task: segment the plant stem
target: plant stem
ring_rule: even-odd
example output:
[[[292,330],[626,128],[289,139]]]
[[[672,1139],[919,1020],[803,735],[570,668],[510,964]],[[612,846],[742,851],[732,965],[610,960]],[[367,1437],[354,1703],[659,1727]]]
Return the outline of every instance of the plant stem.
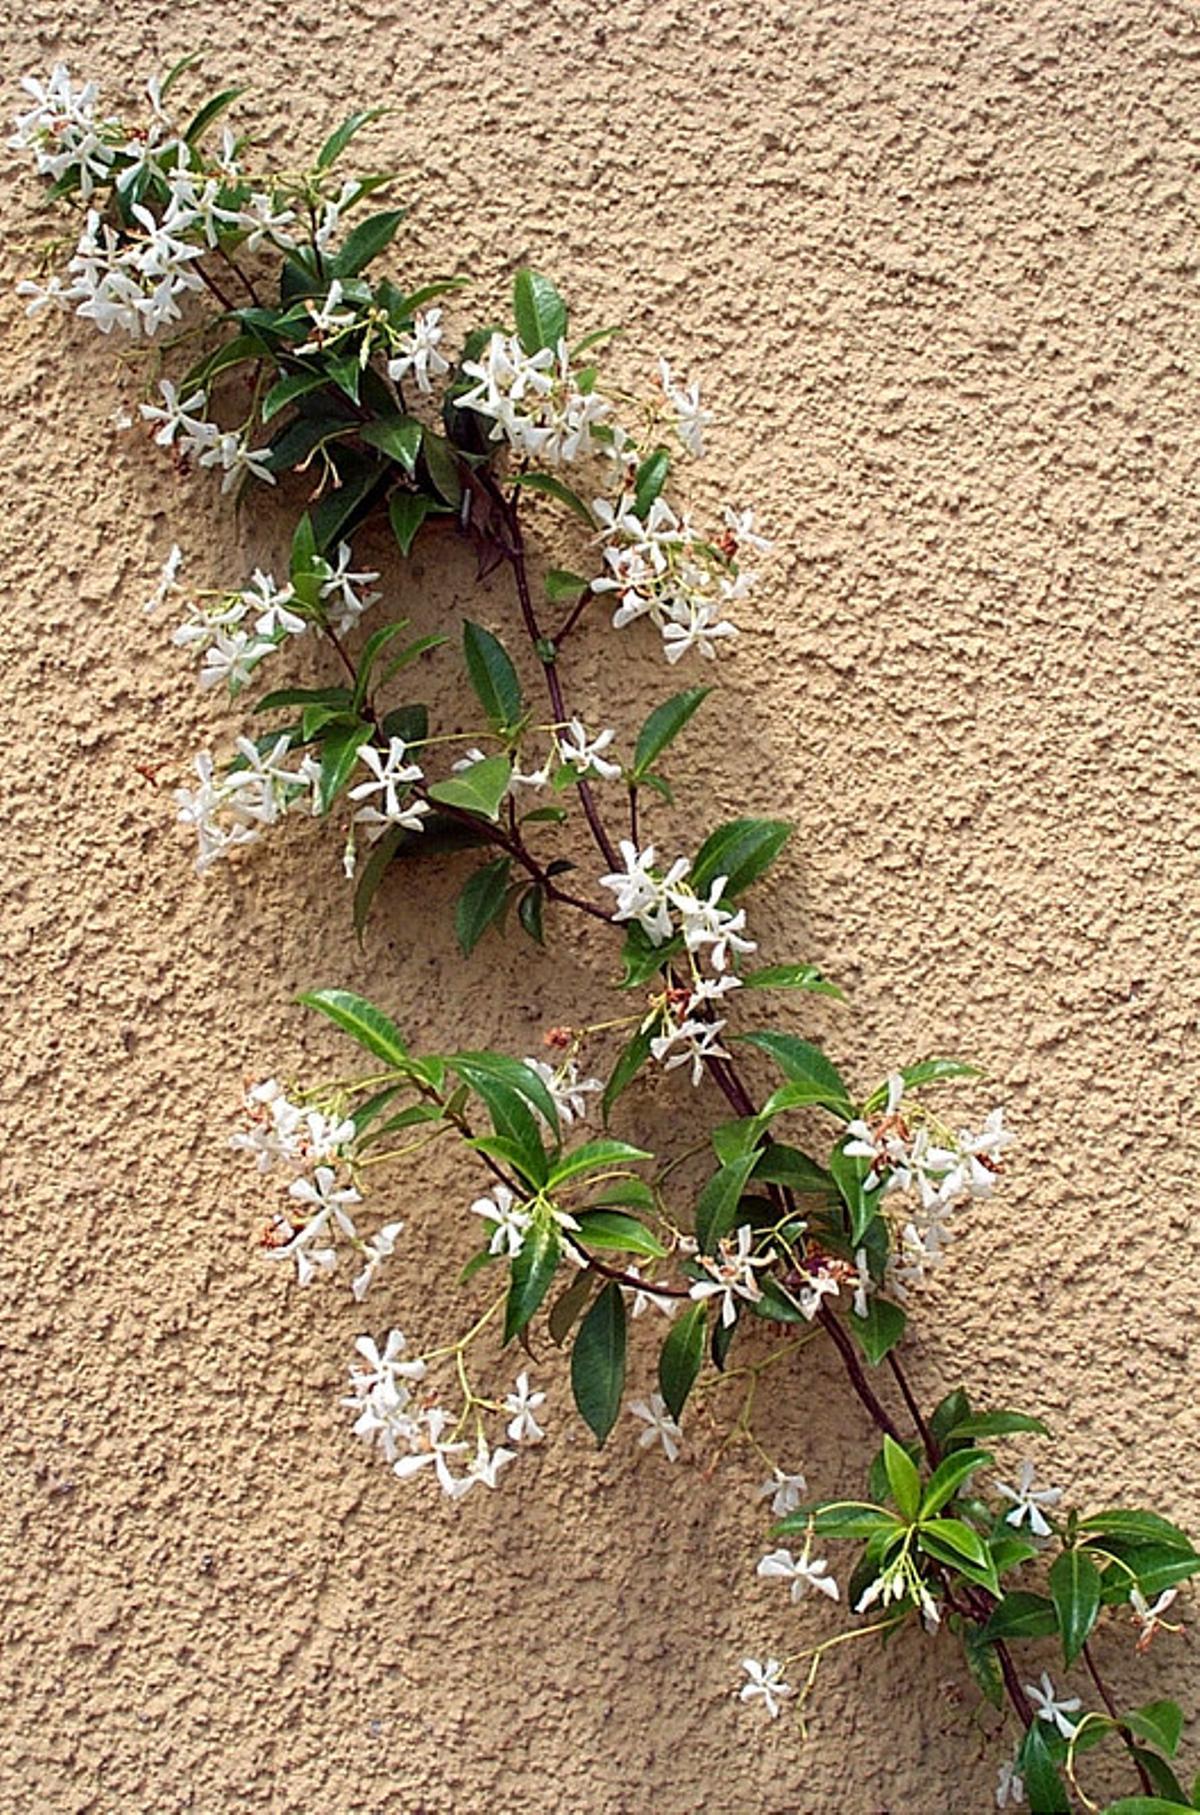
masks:
[[[921,1412],[906,1376],[894,1351],[889,1351],[886,1358],[890,1370],[897,1383],[907,1408],[920,1435],[930,1466],[936,1468],[940,1460],[940,1451],[936,1441]]]
[[[1137,1772],[1143,1792],[1148,1797],[1154,1797],[1156,1792],[1147,1772],[1139,1757],[1129,1730],[1120,1720],[1115,1700],[1100,1673],[1089,1644],[1085,1643],[1082,1648],[1082,1654],[1085,1664],[1109,1716],[1116,1725]]]

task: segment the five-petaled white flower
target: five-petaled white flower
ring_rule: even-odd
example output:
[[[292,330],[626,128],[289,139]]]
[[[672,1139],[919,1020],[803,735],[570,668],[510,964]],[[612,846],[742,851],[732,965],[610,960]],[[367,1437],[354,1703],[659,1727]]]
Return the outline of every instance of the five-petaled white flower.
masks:
[[[1023,1780],[1012,1762],[1006,1761],[1000,1765],[995,1799],[997,1808],[1006,1808],[1010,1803],[1014,1806],[1024,1801],[1024,1789]]]
[[[789,1474],[776,1467],[770,1480],[763,1483],[756,1492],[759,1499],[771,1498],[771,1511],[778,1517],[785,1517],[801,1505],[807,1490],[807,1479],[801,1474]]]
[[[1048,1673],[1042,1672],[1039,1686],[1024,1684],[1027,1694],[1036,1707],[1037,1718],[1055,1726],[1065,1740],[1072,1739],[1079,1723],[1070,1721],[1067,1716],[1080,1710],[1081,1702],[1079,1697],[1061,1698],[1057,1696],[1053,1683]]]
[[[532,1215],[526,1208],[516,1203],[513,1192],[505,1184],[499,1183],[494,1186],[490,1196],[481,1197],[471,1205],[471,1211],[494,1224],[488,1251],[494,1255],[504,1252],[512,1259],[521,1252],[526,1234],[532,1222]]]
[[[1131,1590],[1129,1598],[1134,1620],[1141,1627],[1136,1649],[1140,1652],[1147,1650],[1157,1631],[1166,1624],[1163,1617],[1177,1597],[1178,1588],[1169,1588],[1160,1593],[1153,1603],[1149,1602],[1143,1593],[1136,1586]]]
[[[431,379],[446,374],[450,369],[449,363],[437,349],[444,335],[440,325],[442,312],[440,307],[416,313],[412,330],[400,334],[397,339],[398,355],[388,360],[387,368],[388,377],[400,383],[411,373],[419,391],[426,394],[432,390]]]
[[[407,746],[402,738],[391,737],[385,753],[372,744],[362,744],[357,751],[358,758],[372,773],[373,778],[350,789],[347,796],[354,801],[365,800],[373,795],[380,794],[382,804],[361,807],[354,816],[355,822],[370,826],[369,837],[376,838],[389,826],[398,826],[410,831],[421,831],[421,819],[430,811],[428,803],[421,800],[401,801],[399,791],[414,782],[423,779],[423,772],[418,764],[405,762]]]
[[[994,1483],[996,1490],[1014,1503],[1012,1511],[1005,1515],[1006,1522],[1017,1528],[1027,1519],[1032,1533],[1041,1538],[1050,1536],[1051,1528],[1040,1510],[1043,1506],[1054,1506],[1062,1499],[1062,1490],[1057,1488],[1035,1488],[1035,1472],[1033,1463],[1026,1460],[1021,1462],[1016,1489],[997,1479]]]
[[[631,1403],[628,1409],[631,1415],[643,1422],[646,1427],[638,1438],[639,1448],[646,1448],[659,1444],[670,1463],[677,1460],[682,1433],[678,1424],[671,1416],[660,1393],[654,1392],[648,1401],[640,1400]]]
[[[512,1415],[505,1432],[513,1443],[536,1443],[543,1438],[544,1432],[533,1415],[545,1401],[546,1395],[540,1391],[531,1391],[528,1373],[523,1370],[517,1377],[514,1390],[507,1395],[503,1402],[503,1409]]]
[[[694,1301],[716,1296],[722,1298],[721,1321],[727,1327],[735,1322],[738,1313],[736,1300],[758,1301],[762,1295],[753,1270],[768,1265],[776,1258],[772,1249],[762,1256],[753,1255],[754,1232],[750,1224],[743,1224],[732,1239],[719,1242],[719,1257],[700,1256],[699,1262],[712,1276],[708,1279],[696,1281],[690,1287],[689,1295]]]
[[[828,1560],[821,1557],[810,1562],[805,1554],[797,1558],[787,1548],[780,1548],[763,1557],[758,1564],[756,1573],[761,1577],[786,1580],[791,1584],[790,1597],[793,1602],[798,1602],[814,1590],[835,1601],[839,1599],[839,1590],[836,1580],[828,1574]]]
[[[604,758],[603,753],[615,740],[616,733],[611,729],[602,730],[594,739],[589,740],[584,726],[579,719],[574,719],[555,733],[561,762],[574,768],[582,775],[594,774],[605,780],[618,780],[622,772],[621,765]]]
[[[769,1658],[762,1662],[749,1657],[742,1660],[742,1667],[749,1679],[739,1690],[739,1699],[746,1704],[756,1699],[761,1699],[769,1715],[774,1719],[779,1714],[781,1701],[793,1693],[792,1687],[781,1678],[784,1666],[780,1660]]]

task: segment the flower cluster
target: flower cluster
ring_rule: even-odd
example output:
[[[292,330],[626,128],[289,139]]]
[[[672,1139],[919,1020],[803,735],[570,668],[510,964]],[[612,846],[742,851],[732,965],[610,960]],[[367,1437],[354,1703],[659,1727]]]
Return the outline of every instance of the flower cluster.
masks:
[[[626,437],[612,422],[612,403],[592,388],[585,389],[573,367],[566,341],[528,354],[517,336],[494,331],[478,359],[463,361],[463,376],[476,382],[456,399],[458,408],[472,410],[492,423],[489,439],[505,441],[516,454],[555,468],[595,454],[619,455]]]
[[[718,547],[697,534],[686,515],[679,515],[662,496],[656,497],[642,516],[637,513],[635,493],[625,489],[614,503],[601,497],[593,502],[593,513],[601,526],[604,572],[590,583],[594,593],[615,595],[617,603],[612,622],[617,629],[646,616],[660,632],[667,662],[673,665],[693,650],[712,660],[718,642],[737,635],[737,627],[727,615],[729,608],[747,596],[756,576],[740,568],[734,556],[742,546],[765,550],[771,545],[753,532],[753,513],[725,509],[726,537]]]

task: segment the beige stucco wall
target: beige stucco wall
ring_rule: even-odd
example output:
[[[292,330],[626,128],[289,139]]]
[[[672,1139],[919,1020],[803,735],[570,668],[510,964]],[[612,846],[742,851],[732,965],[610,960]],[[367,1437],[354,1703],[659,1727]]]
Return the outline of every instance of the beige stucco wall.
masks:
[[[677,762],[679,831],[732,810],[780,807],[799,829],[756,913],[768,956],[816,959],[851,990],[849,1010],[784,1005],[778,1023],[815,1030],[866,1084],[896,1061],[947,1048],[982,1059],[1021,1139],[1006,1192],[980,1209],[919,1321],[912,1366],[929,1397],[964,1378],[994,1398],[1042,1409],[1060,1435],[1053,1476],[1200,1523],[1197,1481],[1196,1002],[1199,724],[1195,683],[1200,35],[1195,8],[1176,4],[733,4],[452,0],[434,9],[220,1],[56,7],[34,0],[4,32],[3,89],[62,55],[116,87],[198,45],[208,78],[253,83],[248,114],[278,146],[309,145],[364,98],[395,106],[376,143],[412,172],[408,268],[472,270],[489,305],[519,259],[553,270],[587,322],[630,321],[634,341],[701,373],[720,422],[697,495],[755,502],[779,545],[721,695]],[[190,547],[198,577],[235,577],[282,539],[269,514],[239,523],[106,425],[120,394],[108,346],[65,324],[24,323],[10,296],[42,233],[22,170],[5,175],[0,443],[4,480],[2,992],[7,1010],[3,1297],[5,1585],[0,1806],[17,1811],[664,1811],[816,1811],[940,1815],[989,1806],[996,1759],[950,1640],[832,1659],[804,1743],[788,1721],[760,1725],[731,1700],[738,1660],[833,1626],[752,1578],[761,1531],[754,1464],[734,1459],[706,1480],[704,1424],[675,1472],[618,1438],[599,1459],[569,1416],[561,1364],[543,1363],[555,1416],[547,1449],[460,1509],[395,1481],[354,1446],[335,1403],[360,1314],[342,1293],[291,1290],[254,1255],[255,1187],[223,1152],[244,1074],[330,1061],[338,1043],[288,1002],[298,987],[337,981],[380,998],[419,1041],[531,1048],[543,1026],[602,1008],[612,955],[567,931],[551,957],[489,944],[463,972],[450,964],[450,877],[397,887],[359,952],[349,940],[333,844],[301,825],[238,868],[197,881],[169,802],[193,750],[228,726],[138,602],[172,538]],[[831,1365],[818,1359],[771,1390],[777,1447],[824,1492],[854,1481],[868,1449],[862,1420]],[[427,1269],[448,1228],[464,1254],[469,1171],[448,1161],[396,1193],[408,1247],[372,1318],[432,1332],[451,1301]],[[656,656],[596,624],[575,652],[571,682],[583,702],[618,697],[624,733],[668,687]],[[1125,1634],[1101,1641],[1122,1686],[1168,1689],[1188,1658],[1177,1642],[1136,1676]],[[473,597],[466,561],[404,599],[425,629]],[[683,1099],[667,1092],[639,1112],[650,1130]],[[512,606],[498,583],[482,609],[499,626]]]

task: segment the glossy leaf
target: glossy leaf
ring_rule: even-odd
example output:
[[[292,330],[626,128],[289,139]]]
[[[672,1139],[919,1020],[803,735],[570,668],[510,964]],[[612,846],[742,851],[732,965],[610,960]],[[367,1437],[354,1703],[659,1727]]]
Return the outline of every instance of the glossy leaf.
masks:
[[[526,1233],[521,1251],[511,1261],[511,1279],[505,1310],[504,1342],[509,1342],[527,1325],[545,1298],[558,1264],[560,1245],[557,1229],[547,1217],[538,1219]]]
[[[448,440],[427,428],[423,432],[421,452],[424,467],[432,487],[447,505],[458,507],[462,499],[462,482],[460,477],[458,456]]]
[[[580,1326],[571,1354],[571,1382],[576,1405],[601,1447],[604,1443],[619,1414],[625,1379],[626,1315],[621,1289],[614,1281],[603,1287]]]
[[[799,1149],[772,1140],[758,1158],[752,1178],[755,1183],[783,1185],[798,1195],[827,1195],[835,1189],[832,1175]]]
[[[518,902],[518,917],[521,927],[532,940],[539,945],[545,945],[544,926],[544,910],[545,894],[541,887],[535,884],[524,891]]]
[[[1027,1729],[1017,1755],[1017,1771],[1022,1778],[1030,1815],[1070,1815],[1070,1805],[1047,1741],[1041,1731],[1042,1723],[1035,1719]]]
[[[544,575],[544,584],[547,597],[552,603],[578,599],[582,593],[589,589],[589,583],[587,579],[571,571],[558,569],[551,569]]]
[[[514,280],[513,293],[514,317],[520,342],[526,354],[532,355],[544,348],[554,349],[566,333],[567,323],[566,305],[551,280],[527,267],[518,271]]]
[[[1049,1585],[1060,1628],[1065,1664],[1070,1665],[1078,1655],[1095,1625],[1101,1602],[1101,1583],[1099,1574],[1086,1552],[1074,1549],[1063,1552],[1056,1558],[1049,1571]]]
[[[506,795],[511,774],[511,765],[507,757],[499,756],[472,764],[470,768],[430,786],[429,795],[434,801],[466,811],[492,822],[498,821],[501,805]]]
[[[316,167],[319,171],[329,169],[346,148],[354,136],[366,125],[383,116],[386,111],[384,107],[374,107],[353,112],[326,140],[317,156]]]
[[[360,432],[361,439],[393,459],[411,476],[415,471],[423,435],[422,424],[413,417],[398,413],[392,416],[366,423]]]
[[[664,1258],[667,1251],[659,1239],[636,1218],[616,1210],[596,1208],[575,1213],[580,1226],[578,1239],[584,1248],[628,1253],[651,1259]]]
[[[319,989],[302,994],[298,999],[300,1003],[318,1011],[335,1023],[339,1028],[387,1066],[405,1070],[410,1056],[399,1031],[390,1019],[366,1000],[350,992],[336,989]]]
[[[877,1366],[903,1336],[907,1320],[906,1312],[898,1305],[877,1297],[868,1299],[867,1316],[861,1317],[852,1309],[849,1319],[850,1328],[870,1366]]]
[[[1137,1509],[1111,1509],[1082,1519],[1079,1523],[1080,1534],[1098,1534],[1137,1543],[1155,1544],[1192,1553],[1195,1548],[1185,1532],[1161,1516]]]
[[[980,1076],[979,1068],[952,1059],[932,1058],[901,1069],[900,1074],[907,1089],[914,1090],[928,1084]],[[864,1103],[864,1114],[870,1114],[880,1109],[886,1104],[888,1093],[888,1084],[885,1080]]]
[[[885,1508],[866,1502],[845,1501],[817,1503],[807,1508],[803,1507],[789,1515],[774,1528],[774,1535],[804,1534],[811,1525],[814,1535],[851,1539],[870,1539],[879,1534],[887,1535],[898,1534],[903,1530],[902,1522]]]
[[[646,719],[637,738],[631,775],[635,779],[641,779],[667,747],[671,744],[711,692],[712,687],[695,687],[678,693],[653,710]]]
[[[358,761],[358,750],[370,740],[370,728],[359,721],[349,726],[332,729],[321,743],[320,772],[316,790],[316,804],[320,815],[328,814]]]
[[[980,1583],[999,1599],[1001,1591],[992,1558],[979,1534],[962,1520],[934,1518],[921,1523],[918,1529],[918,1541],[921,1549],[936,1560],[954,1566],[970,1580]]]
[[[578,1272],[551,1307],[547,1322],[551,1338],[559,1349],[563,1346],[568,1335],[581,1314],[596,1283],[597,1277],[591,1269],[585,1268]]]
[[[490,631],[468,620],[463,627],[464,655],[471,683],[492,728],[497,731],[510,730],[520,722],[522,710],[522,692],[516,671],[502,643]]]
[[[407,557],[410,553],[417,534],[426,518],[438,509],[436,502],[425,494],[397,492],[389,499],[389,517],[393,534],[402,554]]]
[[[469,956],[483,934],[504,912],[512,859],[506,856],[497,859],[478,870],[469,878],[460,895],[455,909],[455,924],[458,943],[464,956]]]
[[[1170,1700],[1156,1700],[1144,1704],[1133,1712],[1122,1717],[1123,1722],[1132,1732],[1169,1757],[1173,1757],[1177,1752],[1183,1728],[1183,1712],[1178,1704]]]
[[[591,1172],[623,1166],[654,1157],[649,1152],[619,1140],[597,1139],[586,1143],[563,1156],[551,1174],[550,1184],[553,1189]]]
[[[701,1191],[696,1210],[696,1236],[702,1250],[707,1253],[715,1253],[718,1242],[733,1229],[737,1220],[738,1207],[750,1176],[757,1162],[757,1156],[752,1153],[721,1167],[707,1182]]]
[[[706,894],[714,880],[723,875],[729,878],[722,900],[728,902],[733,900],[769,869],[792,831],[788,822],[751,818],[733,820],[719,828],[704,841],[697,853],[689,880],[697,893]]]
[[[1058,1618],[1053,1602],[1041,1594],[1017,1590],[1006,1594],[993,1610],[984,1628],[984,1636],[991,1640],[1038,1638],[1052,1636],[1058,1632]]]
[[[480,1080],[493,1079],[516,1093],[538,1112],[557,1137],[559,1130],[558,1114],[554,1101],[541,1077],[524,1063],[507,1055],[488,1051],[468,1051],[452,1055],[448,1063],[471,1088],[479,1090]]]
[[[880,1185],[868,1190],[865,1182],[871,1168],[871,1162],[864,1157],[848,1155],[840,1143],[830,1154],[830,1170],[849,1214],[851,1246],[857,1246],[877,1213],[881,1195]]]
[[[844,999],[843,991],[836,985],[825,979],[817,967],[809,964],[786,964],[765,967],[742,976],[742,983],[744,988],[770,989],[777,988],[798,989],[840,1000]]]
[[[742,1040],[767,1053],[777,1064],[790,1081],[814,1081],[828,1092],[828,1105],[845,1120],[851,1119],[853,1111],[848,1090],[837,1070],[818,1047],[794,1035],[764,1031],[754,1031],[741,1036]]]
[[[669,475],[671,462],[669,453],[663,448],[658,448],[650,453],[638,466],[635,476],[634,514],[644,521],[656,499],[661,495]]]
[[[959,1442],[965,1439],[990,1438],[1007,1434],[1030,1433],[1050,1436],[1049,1430],[1042,1420],[1022,1413],[998,1410],[969,1416],[953,1426],[947,1434],[949,1442]]]
[[[601,1100],[602,1113],[606,1125],[617,1100],[632,1081],[650,1054],[651,1031],[639,1029],[631,1037],[622,1050],[606,1085]]]
[[[339,252],[329,263],[334,275],[343,278],[355,276],[384,251],[391,242],[404,216],[404,209],[392,209],[367,217],[352,229]]]
[[[263,401],[260,414],[262,423],[267,423],[283,408],[292,401],[328,383],[327,373],[305,371],[287,375],[276,383],[267,393]]]
[[[993,1463],[994,1459],[989,1452],[981,1450],[960,1451],[947,1457],[938,1465],[926,1486],[921,1501],[921,1518],[925,1519],[939,1512],[958,1492],[966,1480],[980,1468]]]
[[[917,1519],[921,1502],[921,1485],[919,1472],[905,1450],[887,1434],[883,1440],[884,1464],[892,1497],[901,1516],[910,1523]]]
[[[703,1363],[705,1342],[707,1307],[702,1301],[691,1305],[675,1319],[660,1351],[658,1370],[659,1389],[672,1418],[678,1421]]]
[[[527,472],[515,476],[513,483],[522,488],[537,491],[554,498],[568,508],[591,529],[595,529],[596,524],[591,511],[582,497],[563,482],[550,474],[539,472]]]

